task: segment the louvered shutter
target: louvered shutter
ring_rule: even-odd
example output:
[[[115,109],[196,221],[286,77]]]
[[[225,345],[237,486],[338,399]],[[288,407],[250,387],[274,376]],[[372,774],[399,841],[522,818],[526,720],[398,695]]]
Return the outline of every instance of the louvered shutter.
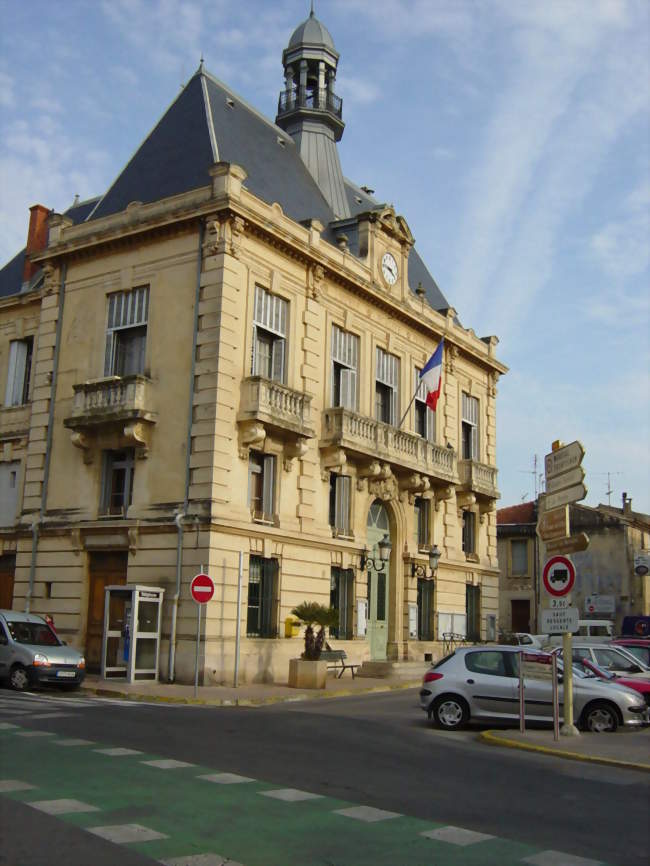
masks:
[[[10,346],[9,363],[5,399],[5,406],[16,406],[21,404],[24,384],[27,353],[27,345],[25,341],[16,340],[11,342]]]
[[[265,455],[263,469],[263,513],[265,518],[272,518],[274,511],[274,483],[275,457],[272,455]]]
[[[261,613],[261,634],[264,638],[273,636],[273,616],[275,593],[277,578],[278,564],[276,559],[263,559],[262,584]]]
[[[271,378],[275,381],[284,382],[285,358],[285,349],[286,341],[282,338],[276,338],[273,342],[272,346],[271,369]]]
[[[462,392],[462,420],[471,426],[471,459],[478,460],[479,456],[479,403],[478,399]]]
[[[347,476],[336,476],[335,501],[335,526],[343,534],[348,535],[350,531],[350,499],[351,479]]]

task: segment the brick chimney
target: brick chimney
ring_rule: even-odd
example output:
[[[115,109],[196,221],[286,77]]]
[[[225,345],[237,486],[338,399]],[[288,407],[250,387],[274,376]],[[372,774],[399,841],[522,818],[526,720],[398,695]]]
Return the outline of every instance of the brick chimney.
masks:
[[[46,248],[48,241],[48,218],[50,210],[41,204],[37,204],[30,207],[30,216],[27,240],[23,273],[23,283],[28,282],[41,267],[32,263],[29,258],[32,253],[39,252]]]

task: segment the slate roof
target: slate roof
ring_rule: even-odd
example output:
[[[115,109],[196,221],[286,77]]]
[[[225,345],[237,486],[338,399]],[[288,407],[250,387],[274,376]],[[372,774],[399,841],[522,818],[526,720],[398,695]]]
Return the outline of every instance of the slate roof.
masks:
[[[265,202],[278,202],[287,216],[299,222],[317,218],[325,226],[324,239],[336,243],[335,233],[329,225],[336,217],[301,158],[291,137],[217,79],[205,71],[202,64],[181,91],[102,197],[78,204],[65,213],[77,222],[108,216],[122,211],[133,201],[149,203],[207,185],[210,181],[209,168],[217,161],[235,162],[247,171],[246,188]],[[446,309],[449,305],[414,248],[409,258],[409,280],[412,291],[422,282],[427,299],[435,310]],[[23,250],[0,271],[0,296],[19,293],[24,255]],[[374,198],[347,180],[345,188],[352,215],[380,206]]]
[[[315,16],[312,9],[310,16],[296,28],[289,40],[288,47],[293,48],[303,44],[318,45],[323,45],[335,51],[334,42],[328,30]]]

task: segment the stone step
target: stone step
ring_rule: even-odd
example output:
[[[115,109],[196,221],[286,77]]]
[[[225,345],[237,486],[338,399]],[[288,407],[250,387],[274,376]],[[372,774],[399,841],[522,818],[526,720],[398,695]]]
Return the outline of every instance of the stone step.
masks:
[[[357,677],[380,678],[394,678],[408,680],[414,680],[421,679],[425,672],[429,669],[430,665],[426,662],[399,660],[387,660],[385,661],[365,661],[358,669],[356,673]]]

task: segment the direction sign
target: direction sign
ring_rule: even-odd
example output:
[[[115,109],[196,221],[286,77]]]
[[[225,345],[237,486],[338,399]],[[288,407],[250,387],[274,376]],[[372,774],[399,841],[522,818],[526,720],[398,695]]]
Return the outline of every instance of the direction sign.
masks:
[[[549,509],[554,509],[564,505],[584,499],[587,494],[587,489],[584,484],[580,483],[559,491],[555,493],[547,494],[545,498],[545,507]]]
[[[546,492],[550,494],[582,483],[585,476],[584,470],[580,466],[559,475],[552,475],[546,478]]]
[[[556,450],[545,456],[545,472],[547,480],[551,477],[567,472],[580,466],[582,460],[585,454],[585,450],[579,441],[575,441]]]
[[[546,590],[552,597],[561,597],[567,595],[573,587],[575,580],[575,569],[570,559],[564,556],[556,555],[547,560],[543,570],[543,583]]]
[[[549,610],[541,609],[541,628],[543,632],[550,635],[555,634],[574,633],[578,631],[579,614],[577,608],[573,607],[562,608]]]
[[[563,553],[566,554],[574,553],[586,550],[589,545],[589,538],[586,533],[581,532],[575,535],[559,538],[548,541],[545,545],[547,554],[550,555]]]
[[[190,588],[192,597],[197,604],[204,604],[210,601],[214,593],[215,589],[213,581],[207,574],[199,573],[192,580]]]
[[[540,516],[539,521],[539,534],[543,540],[547,540],[566,537],[568,533],[568,510],[566,505],[556,509],[544,511]]]

